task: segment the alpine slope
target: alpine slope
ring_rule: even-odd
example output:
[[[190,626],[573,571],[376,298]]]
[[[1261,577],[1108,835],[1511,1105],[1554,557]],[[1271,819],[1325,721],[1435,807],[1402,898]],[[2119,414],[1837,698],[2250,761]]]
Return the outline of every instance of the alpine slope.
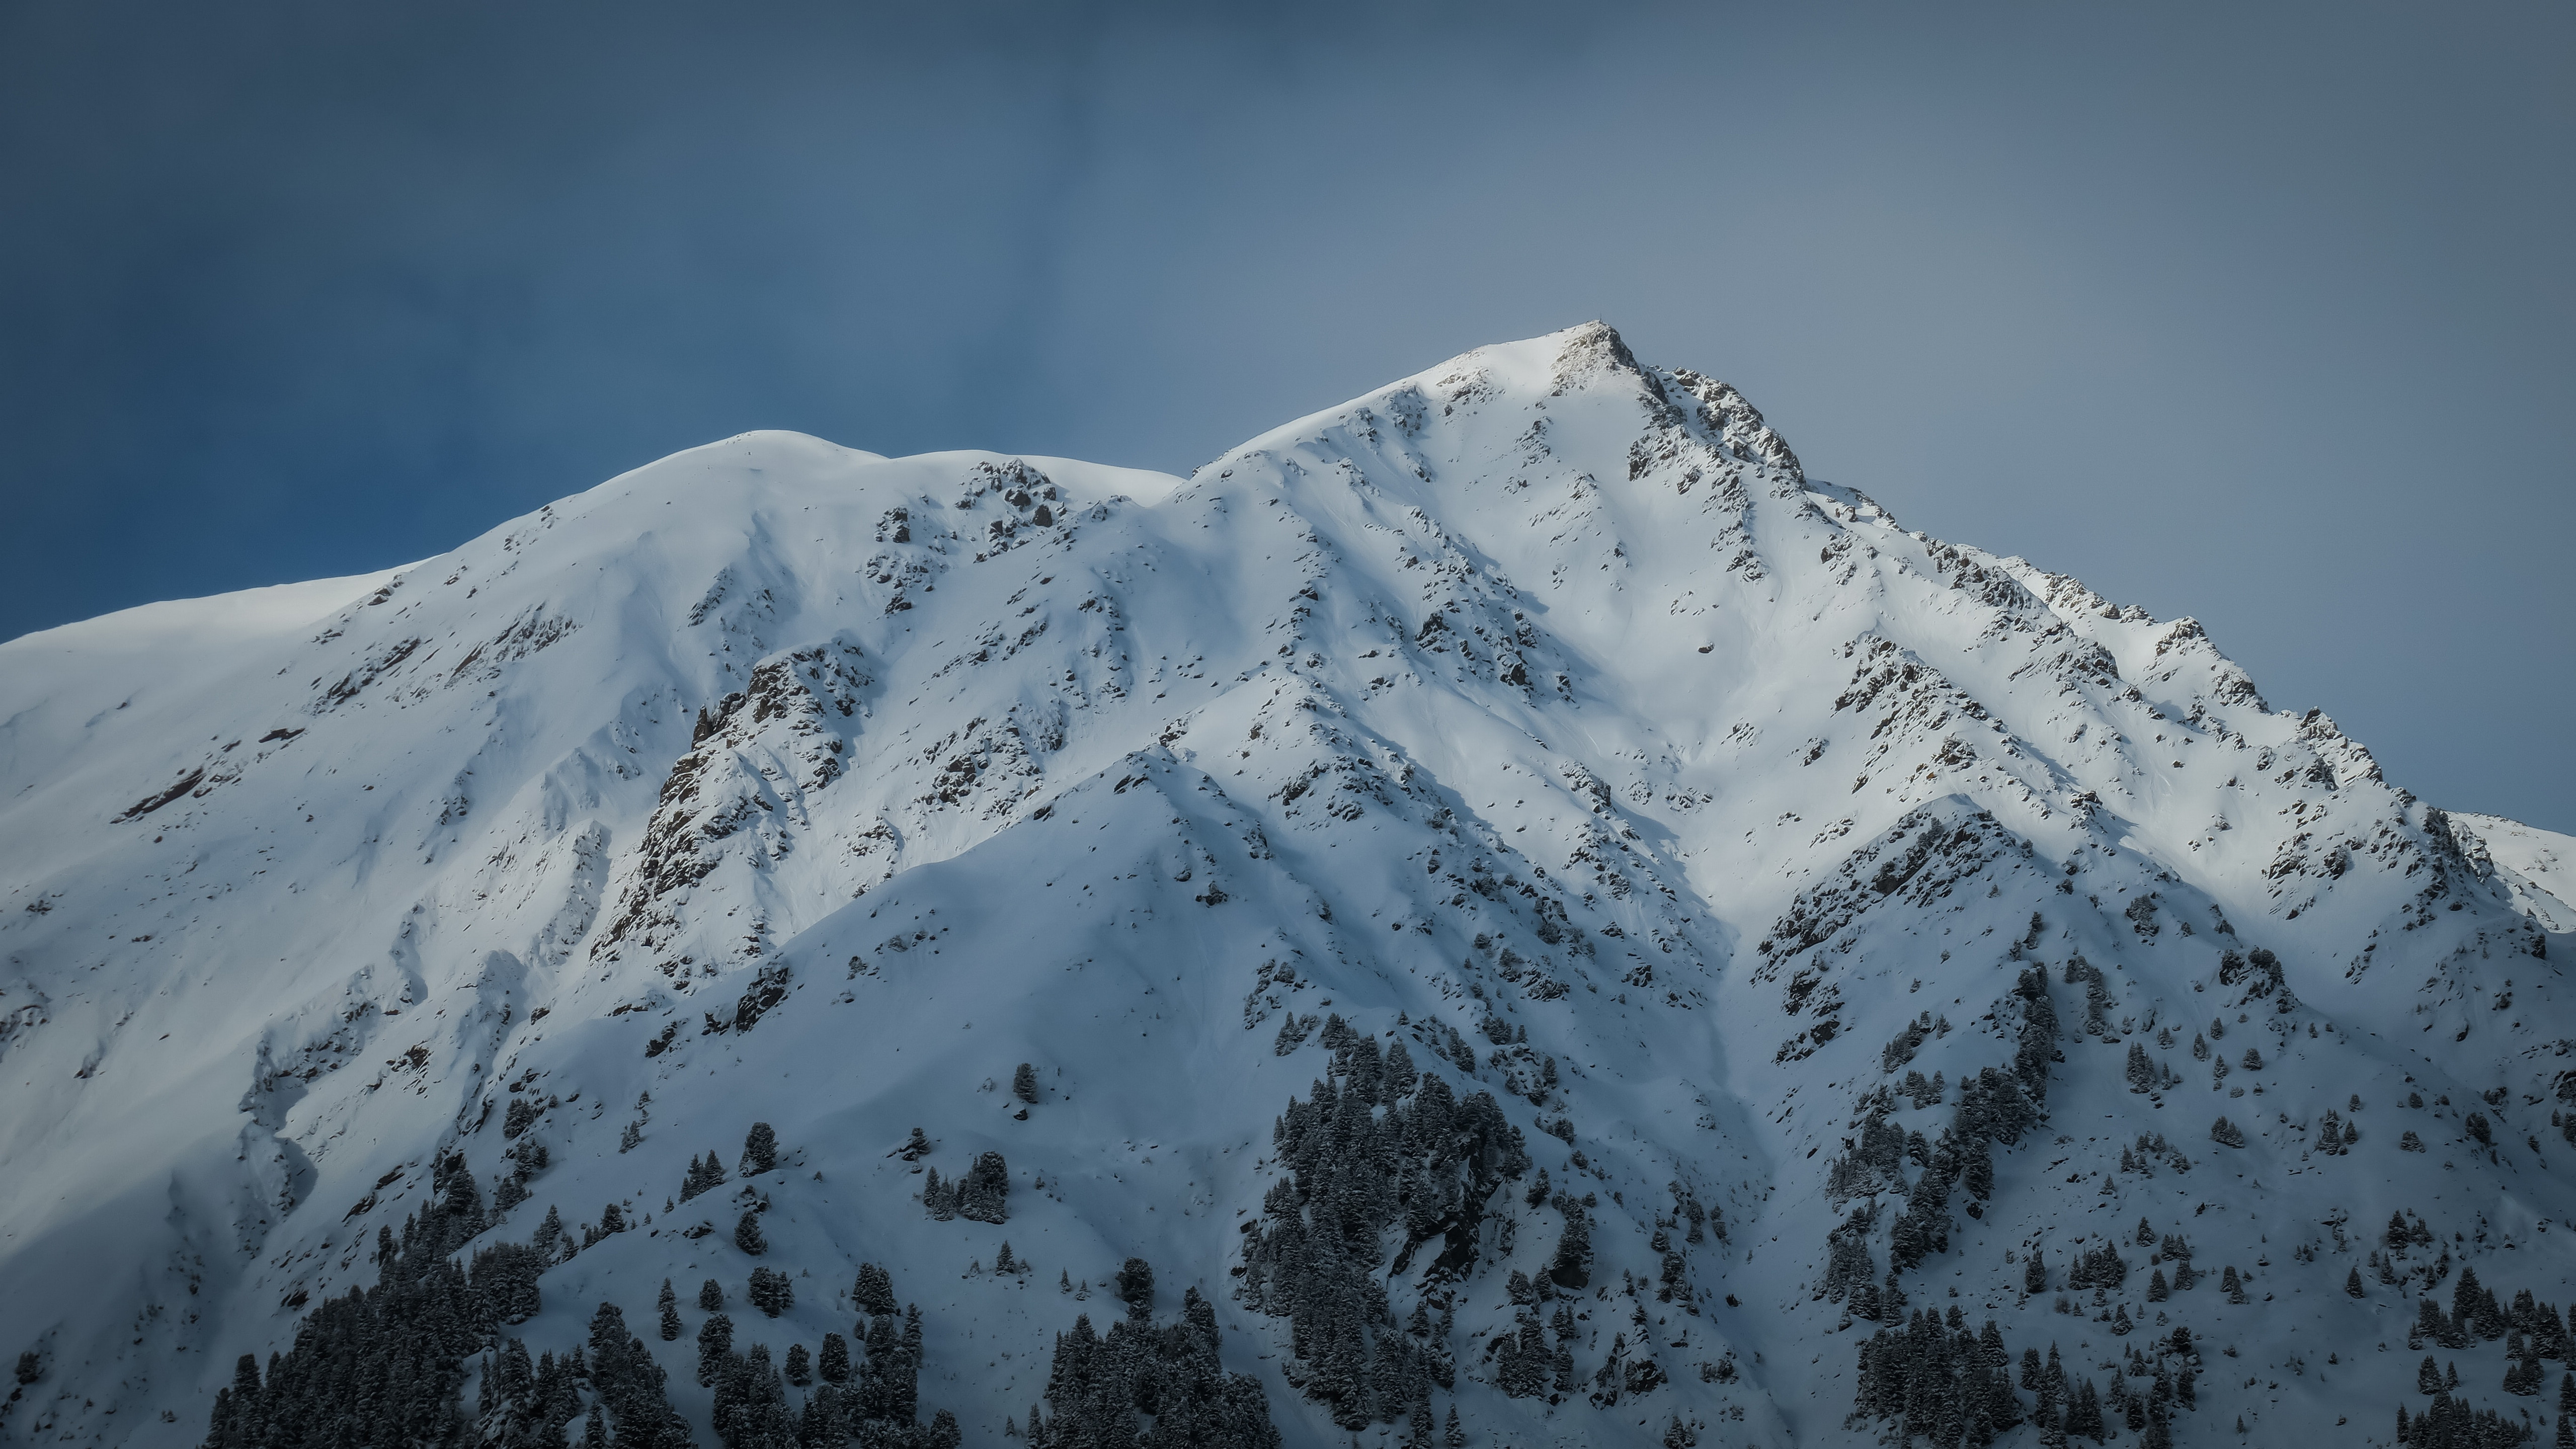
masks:
[[[2576,1012],[2559,975],[2576,944],[2576,840],[2415,799],[2320,710],[2276,711],[2198,624],[2112,603],[2073,578],[1910,531],[1858,489],[1817,481],[1733,387],[1686,369],[1646,367],[1600,323],[1469,354],[1251,440],[1186,477],[971,450],[891,459],[788,433],[749,433],[663,459],[397,571],[141,608],[0,643],[0,1360],[18,1364],[0,1436],[24,1444],[926,1444],[1649,1445],[2571,1442],[2560,1381],[2576,1344]]]

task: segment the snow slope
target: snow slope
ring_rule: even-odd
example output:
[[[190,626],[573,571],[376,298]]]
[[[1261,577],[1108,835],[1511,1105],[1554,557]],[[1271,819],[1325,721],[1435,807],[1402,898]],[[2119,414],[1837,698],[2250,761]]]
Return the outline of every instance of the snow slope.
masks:
[[[2453,818],[2466,827],[2462,841],[2482,850],[2497,876],[2511,888],[2515,902],[2547,930],[2555,932],[2576,931],[2576,862],[2576,840],[2500,817],[2462,813]]]
[[[2029,564],[1909,532],[1858,490],[1813,481],[1740,394],[1690,371],[1644,368],[1596,324],[1475,352],[1250,441],[1187,478],[963,451],[892,460],[791,434],[751,433],[672,456],[394,573],[135,610],[0,644],[0,1349],[38,1355],[0,1433],[27,1442],[194,1444],[237,1355],[285,1347],[304,1305],[372,1279],[376,1229],[421,1207],[440,1153],[497,1183],[521,1139],[550,1149],[496,1238],[622,1210],[639,1221],[551,1268],[526,1342],[568,1348],[603,1299],[645,1324],[661,1281],[743,1283],[732,1195],[674,1203],[687,1163],[769,1121],[787,1152],[762,1223],[799,1296],[777,1321],[733,1308],[739,1335],[783,1345],[850,1330],[853,1265],[885,1262],[929,1330],[921,1396],[987,1444],[1042,1393],[1052,1341],[1130,1254],[1217,1302],[1228,1367],[1259,1376],[1289,1444],[1343,1443],[1276,1319],[1231,1290],[1272,1184],[1272,1122],[1325,1071],[1330,1015],[1499,1102],[1560,1190],[1593,1194],[1573,1393],[1506,1397],[1486,1344],[1515,1324],[1508,1278],[1546,1265],[1566,1214],[1505,1189],[1464,1276],[1389,1270],[1391,1309],[1450,1304],[1460,1414],[1475,1445],[1660,1441],[1676,1414],[1708,1444],[1852,1443],[1860,1319],[1831,1232],[1881,1281],[1915,1161],[1871,1158],[1870,1120],[1936,1140],[1980,1068],[2013,1069],[2034,964],[2056,1015],[2041,1124],[1994,1148],[1992,1193],[1899,1281],[1905,1297],[2106,1381],[2131,1348],[2183,1325],[2201,1342],[2199,1399],[2173,1437],[2378,1438],[2413,1392],[2415,1292],[2450,1293],[2454,1266],[2567,1305],[2576,1017],[2559,984],[2576,897],[2566,838],[2415,801],[2322,713],[2276,714],[2191,619],[2157,620]],[[1011,1167],[1009,1222],[934,1221],[920,1189],[995,1150]],[[2150,1303],[2139,1221],[2189,1241],[2203,1284]],[[2513,1414],[2555,1404],[2501,1393],[2502,1344],[2452,1351],[2467,1395]],[[703,1444],[713,1444],[687,1338],[650,1341]],[[2133,1270],[2117,1290],[2067,1293],[2066,1263],[2112,1241]],[[1595,1382],[1614,1349],[1662,1381],[1613,1395]],[[2440,1239],[2386,1252],[2380,1229],[2403,1208]],[[1716,1215],[1706,1238],[1682,1244],[1684,1196]],[[1025,1061],[1043,1088],[1024,1113],[1007,1086]],[[519,1139],[503,1136],[511,1101],[543,1109]],[[917,1124],[937,1146],[922,1162],[894,1154]],[[1004,1240],[1034,1273],[994,1274]]]

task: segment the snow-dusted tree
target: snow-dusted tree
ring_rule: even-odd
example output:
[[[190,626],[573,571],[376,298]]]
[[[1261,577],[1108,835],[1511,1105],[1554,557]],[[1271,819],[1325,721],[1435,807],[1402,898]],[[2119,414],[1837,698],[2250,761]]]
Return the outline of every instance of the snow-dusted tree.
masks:
[[[2100,1442],[2106,1438],[2107,1427],[2103,1415],[2099,1392],[2091,1378],[2079,1382],[2068,1403],[2063,1427],[2067,1438],[2085,1437]]]
[[[862,1263],[858,1268],[853,1293],[853,1301],[862,1313],[872,1316],[893,1315],[898,1307],[887,1270],[875,1263]]]
[[[1129,1257],[1122,1265],[1115,1279],[1115,1293],[1128,1305],[1130,1317],[1146,1317],[1151,1315],[1154,1290],[1154,1273],[1149,1263],[1141,1257]]]
[[[2132,1093],[2145,1093],[2154,1088],[2159,1077],[2152,1060],[2141,1043],[2133,1041],[2129,1044],[2125,1072]]]
[[[770,1172],[776,1168],[777,1147],[774,1129],[765,1122],[754,1122],[748,1132],[739,1166],[739,1173],[746,1178]]]
[[[702,1159],[694,1157],[684,1178],[679,1200],[684,1202],[721,1184],[727,1176],[715,1154],[711,1149]]]
[[[952,1185],[955,1214],[970,1220],[999,1225],[1007,1220],[1008,1168],[1001,1153],[988,1151],[979,1155],[965,1176]]]
[[[717,1312],[704,1321],[698,1334],[699,1362],[696,1379],[701,1386],[712,1386],[723,1369],[732,1347],[732,1323],[728,1315]]]

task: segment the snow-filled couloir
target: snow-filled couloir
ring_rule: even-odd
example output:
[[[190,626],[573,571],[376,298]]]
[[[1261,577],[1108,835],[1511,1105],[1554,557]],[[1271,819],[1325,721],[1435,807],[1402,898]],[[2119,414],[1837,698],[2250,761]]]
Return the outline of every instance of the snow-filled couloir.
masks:
[[[2353,1442],[2484,1443],[2558,1431],[2576,1268],[2576,1012],[2561,993],[2576,841],[2414,800],[2321,712],[2275,713],[2196,623],[2116,606],[2069,577],[1908,531],[1860,491],[1812,480],[1743,396],[1698,373],[1644,367],[1600,324],[1476,352],[1246,443],[1187,478],[969,451],[889,459],[790,434],[753,433],[673,456],[396,572],[138,609],[0,644],[0,1346],[20,1367],[0,1434],[29,1443],[443,1443],[1212,1445],[1973,1442]]]

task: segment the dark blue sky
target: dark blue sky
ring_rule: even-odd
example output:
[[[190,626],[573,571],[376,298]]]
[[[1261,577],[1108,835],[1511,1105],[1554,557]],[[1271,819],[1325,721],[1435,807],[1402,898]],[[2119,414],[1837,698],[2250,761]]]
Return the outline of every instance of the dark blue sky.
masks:
[[[2576,516],[2576,11],[2538,6],[1370,7],[41,4],[0,4],[0,638],[134,603],[403,563],[665,452],[752,427],[790,427],[885,453],[976,445],[1184,470],[1247,435],[1481,343],[1605,317],[1649,360],[1693,365],[1741,385],[1820,476],[1866,488],[1913,526],[2075,573],[2114,598],[2202,619],[2281,707],[2323,706],[2433,801],[2576,831],[2576,592],[2566,580]]]

